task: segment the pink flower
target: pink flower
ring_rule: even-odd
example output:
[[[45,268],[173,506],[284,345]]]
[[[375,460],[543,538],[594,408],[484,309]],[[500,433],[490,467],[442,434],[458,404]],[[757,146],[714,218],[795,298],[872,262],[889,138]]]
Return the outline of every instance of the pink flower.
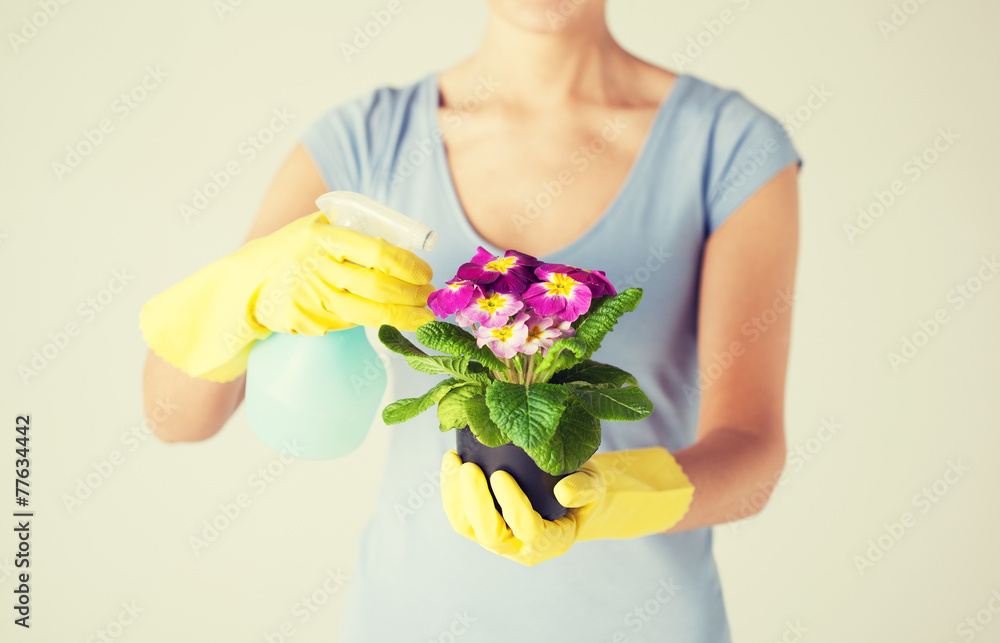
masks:
[[[458,268],[457,277],[471,281],[500,293],[509,294],[521,294],[533,279],[532,269],[540,263],[537,259],[528,255],[511,250],[507,250],[503,257],[493,256],[485,249],[480,247],[470,263],[464,264]]]
[[[539,315],[557,315],[563,320],[572,322],[588,310],[592,297],[589,288],[569,275],[573,267],[557,264],[545,264],[535,269],[535,275],[543,281],[531,285],[523,295],[525,303],[533,308]]]
[[[528,329],[525,323],[530,316],[526,313],[520,313],[513,321],[499,327],[489,328],[482,326],[475,331],[477,338],[477,344],[480,348],[487,344],[499,358],[512,358],[527,339]]]
[[[447,282],[445,287],[433,292],[428,296],[427,305],[438,317],[445,318],[468,306],[473,299],[483,296],[483,291],[480,286],[468,280],[453,279]]]
[[[552,345],[555,339],[560,338],[562,332],[557,328],[553,327],[555,320],[551,317],[536,315],[532,315],[525,323],[528,330],[527,336],[525,342],[519,349],[520,352],[530,355],[535,354],[540,348],[543,355]],[[561,322],[568,327],[570,322]]]
[[[566,321],[562,321],[556,325],[555,328],[560,331],[560,338],[564,338],[571,337],[575,336],[576,332],[571,326],[571,322]]]
[[[460,310],[455,313],[455,321],[462,327],[470,327],[475,323],[468,319]]]
[[[515,295],[499,293],[491,290],[485,292],[482,296],[472,299],[467,306],[458,312],[467,320],[478,323],[487,328],[497,328],[507,323],[510,317],[521,310],[525,304]]]

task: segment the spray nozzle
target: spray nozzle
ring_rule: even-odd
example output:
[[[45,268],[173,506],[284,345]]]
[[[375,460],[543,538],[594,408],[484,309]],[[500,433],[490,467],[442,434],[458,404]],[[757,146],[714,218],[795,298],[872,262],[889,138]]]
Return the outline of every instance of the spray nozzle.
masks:
[[[360,194],[346,191],[334,191],[322,195],[316,201],[316,205],[327,217],[332,225],[348,228],[368,236],[379,237],[396,246],[411,250],[418,249],[428,251],[432,250],[439,235],[428,227],[370,198]]]

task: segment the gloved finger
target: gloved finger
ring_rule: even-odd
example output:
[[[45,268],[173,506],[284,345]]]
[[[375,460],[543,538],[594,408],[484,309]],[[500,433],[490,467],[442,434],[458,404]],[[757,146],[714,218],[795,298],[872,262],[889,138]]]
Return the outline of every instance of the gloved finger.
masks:
[[[425,306],[430,293],[436,289],[429,284],[415,285],[374,269],[348,263],[343,263],[331,260],[322,260],[317,263],[315,274],[326,286],[352,293],[375,302],[411,306]]]
[[[533,543],[540,538],[545,529],[545,522],[542,518],[532,507],[530,502],[517,483],[509,473],[502,471],[497,471],[491,476],[490,481],[494,494],[503,511],[503,518],[517,539],[527,543]]]
[[[322,301],[317,299],[313,305],[307,307],[298,302],[292,302],[292,307],[296,314],[290,317],[287,332],[294,334],[313,335],[311,336],[322,335],[329,331],[336,330],[343,330],[357,325],[347,321],[335,313],[324,308]]]
[[[347,321],[335,313],[327,309],[316,292],[301,294],[284,306],[275,305],[273,301],[265,297],[258,298],[251,321],[270,331],[313,336],[322,335],[331,330],[342,330],[357,325]]]
[[[416,285],[428,284],[433,276],[432,268],[422,259],[413,253],[393,245],[382,239],[365,235],[346,228],[339,228],[318,221],[310,223],[310,231],[314,233],[316,241],[328,255],[341,262],[348,261],[367,267],[376,269],[406,282]]]
[[[464,463],[459,470],[465,514],[480,544],[498,554],[508,554],[517,552],[520,544],[514,540],[500,514],[496,511],[485,476],[480,468],[473,463]]]
[[[459,472],[462,462],[456,451],[452,450],[446,453],[442,459],[441,478],[442,505],[451,525],[456,532],[470,539],[475,540],[475,534],[465,514]]]
[[[377,328],[384,324],[389,324],[402,331],[413,331],[422,325],[435,319],[434,313],[425,307],[378,303],[357,295],[335,289],[331,289],[323,295],[323,308],[350,323]]]
[[[606,493],[606,486],[604,480],[598,472],[584,468],[561,479],[554,488],[554,494],[559,503],[568,508],[578,508],[596,502]]]

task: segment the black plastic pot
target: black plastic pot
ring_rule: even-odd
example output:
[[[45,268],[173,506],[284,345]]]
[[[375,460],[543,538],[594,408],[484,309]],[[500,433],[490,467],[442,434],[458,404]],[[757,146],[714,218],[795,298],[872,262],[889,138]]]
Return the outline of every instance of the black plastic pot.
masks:
[[[473,462],[482,469],[488,481],[490,477],[495,471],[502,470],[511,475],[528,498],[533,508],[546,520],[555,520],[563,516],[567,510],[556,499],[553,491],[556,484],[565,475],[555,476],[540,469],[526,452],[512,443],[496,447],[488,447],[479,442],[467,426],[457,432],[457,453],[463,462]],[[494,496],[494,503],[498,511],[502,511]]]

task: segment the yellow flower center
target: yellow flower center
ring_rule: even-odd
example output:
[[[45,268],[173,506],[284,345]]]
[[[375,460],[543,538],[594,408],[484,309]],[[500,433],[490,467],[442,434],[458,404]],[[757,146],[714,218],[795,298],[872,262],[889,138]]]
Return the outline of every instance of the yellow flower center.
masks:
[[[506,302],[506,298],[501,296],[498,294],[494,294],[490,296],[478,299],[477,303],[481,309],[492,315],[496,312],[496,310],[503,307]]]
[[[459,282],[447,285],[449,289],[456,290],[462,288],[465,284],[464,282]]]
[[[497,340],[505,343],[508,339],[512,338],[513,334],[512,329],[508,326],[503,326],[492,330],[493,337]]]
[[[484,267],[485,270],[506,274],[509,269],[516,263],[516,257],[505,257],[503,258],[499,258],[489,262]]]
[[[540,340],[542,333],[543,335],[544,330],[540,327],[536,325],[531,327],[528,334],[527,341],[533,341]]]
[[[569,296],[574,286],[580,283],[563,273],[554,273],[552,276],[552,281],[545,284],[548,289],[548,295],[553,296],[560,295],[565,296]]]

